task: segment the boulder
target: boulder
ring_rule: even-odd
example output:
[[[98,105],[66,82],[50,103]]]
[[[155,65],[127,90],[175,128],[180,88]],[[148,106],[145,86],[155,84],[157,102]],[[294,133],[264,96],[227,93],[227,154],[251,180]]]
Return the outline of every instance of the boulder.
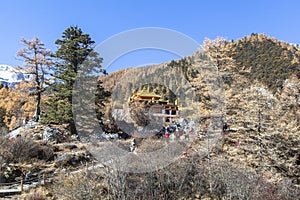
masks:
[[[103,138],[107,140],[115,140],[119,138],[119,134],[115,133],[107,133],[109,134],[103,133],[102,135],[102,139]]]
[[[60,143],[64,141],[65,137],[63,133],[58,129],[49,127],[46,127],[43,134],[43,139],[50,142],[56,143]]]
[[[91,157],[89,154],[81,152],[77,153],[64,153],[60,155],[57,156],[56,162],[56,166],[76,166],[88,161],[92,158]]]

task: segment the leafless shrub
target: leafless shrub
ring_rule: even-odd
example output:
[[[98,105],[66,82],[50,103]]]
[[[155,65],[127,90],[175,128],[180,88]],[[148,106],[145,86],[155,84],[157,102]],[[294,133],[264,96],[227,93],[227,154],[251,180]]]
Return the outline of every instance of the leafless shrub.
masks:
[[[38,154],[37,158],[43,160],[47,161],[55,159],[54,158],[54,152],[52,148],[47,146],[42,146],[41,144],[38,148]]]
[[[257,189],[257,175],[252,172],[249,172],[243,169],[236,168],[236,167],[231,165],[226,162],[219,161],[213,162],[208,164],[206,170],[208,174],[208,179],[210,188],[209,189],[209,195],[215,198],[220,199],[224,198],[229,199],[254,199],[255,193]]]
[[[260,200],[287,199],[296,199],[299,195],[299,189],[295,188],[289,180],[277,185],[268,182],[259,175],[254,172],[243,169],[237,168],[225,161],[206,161],[196,158],[188,158],[183,160],[179,160],[165,168],[157,171],[137,174],[120,171],[113,169],[107,167],[96,173],[92,172],[64,178],[62,182],[56,184],[53,192],[63,196],[66,199],[138,199],[190,199],[199,198],[222,199],[256,199]]]
[[[148,112],[149,108],[150,107],[142,102],[132,102],[130,105],[130,113],[131,117],[136,124],[143,127],[149,124],[150,122],[149,116],[146,113]]]
[[[14,162],[24,162],[29,160],[30,158],[37,157],[38,151],[39,146],[30,139],[25,138],[20,136],[10,141],[9,151],[11,154],[11,161]]]
[[[143,152],[143,153],[148,152],[153,152],[162,148],[166,145],[165,141],[161,140],[160,140],[149,138],[145,139],[140,140],[142,141],[137,142],[137,146],[140,148],[137,148],[136,152],[140,153]],[[136,140],[138,140],[137,138]]]
[[[107,186],[108,197],[112,199],[186,199],[198,197],[208,197],[210,193],[209,188],[208,170],[207,163],[200,163],[200,161],[195,159],[190,159],[186,160],[180,160],[161,170],[140,174],[135,174],[124,172],[107,170],[103,176],[103,180]]]
[[[103,199],[106,195],[106,187],[100,182],[98,174],[94,173],[90,173],[80,172],[81,173],[73,174],[69,174],[67,177],[65,174],[61,174],[58,180],[52,185],[48,188],[58,199],[73,200],[77,200],[88,199],[92,200]]]
[[[283,181],[277,184],[272,183],[265,179],[262,175],[255,172],[246,170],[247,169],[238,168],[227,162],[218,160],[219,161],[210,162],[206,164],[205,171],[206,171],[209,189],[207,192],[211,198],[222,199],[258,199],[256,200],[297,199],[299,196],[300,192],[295,185],[291,184],[290,180]]]
[[[261,180],[259,184],[258,200],[259,199],[265,200],[267,199],[282,200],[299,199],[300,193],[300,188],[299,188],[292,184],[292,181],[288,179],[285,179],[280,182],[276,184],[272,184],[265,181],[266,180]]]
[[[27,200],[44,200],[46,199],[42,191],[38,190],[32,190],[31,192],[26,195],[24,199]]]
[[[1,162],[14,162],[16,163],[29,161],[30,159],[35,158],[46,160],[48,160],[53,157],[53,150],[50,148],[46,146],[42,146],[31,139],[24,137],[21,136],[14,139],[10,139],[6,137],[2,136],[1,138],[0,136],[0,145],[1,143],[0,152],[0,156]]]
[[[0,136],[3,136],[7,134],[8,132],[8,128],[6,126],[2,127],[4,126],[0,127]]]

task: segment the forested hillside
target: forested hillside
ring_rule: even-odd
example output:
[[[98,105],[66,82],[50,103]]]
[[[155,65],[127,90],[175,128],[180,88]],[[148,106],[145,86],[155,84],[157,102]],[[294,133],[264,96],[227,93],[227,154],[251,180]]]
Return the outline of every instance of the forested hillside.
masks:
[[[261,82],[270,88],[273,92],[277,92],[278,90],[282,89],[284,81],[294,74],[300,77],[300,54],[299,47],[280,41],[276,39],[263,34],[252,34],[252,35],[236,41],[227,44],[232,50],[230,53],[233,59],[235,60],[238,67],[240,69],[248,70],[250,72],[247,75],[251,81],[257,80]]]
[[[46,88],[41,88],[41,121],[22,127],[16,138],[5,137],[7,132],[20,126],[25,118],[33,119],[37,103],[37,93],[31,83],[24,82],[14,88],[0,87],[0,130],[3,134],[0,138],[0,163],[1,167],[0,180],[13,182],[28,173],[36,179],[43,174],[51,181],[41,187],[48,197],[55,199],[82,199],[82,195],[92,199],[224,199],[298,199],[300,191],[300,50],[298,45],[292,45],[263,34],[254,34],[235,41],[229,41],[223,38],[217,38],[213,40],[205,39],[201,50],[187,57],[161,64],[121,70],[107,74],[99,67],[102,60],[92,49],[93,41],[77,27],[70,27],[63,34],[62,39],[55,42],[60,45],[55,55],[57,60],[55,73],[51,74],[56,80]],[[163,146],[176,143],[177,136],[168,139],[164,133],[155,135],[148,138],[137,138],[133,129],[122,129],[121,110],[130,113],[130,97],[137,92],[155,93],[173,104],[174,99],[178,99],[180,117],[184,119],[176,127],[177,134],[181,124],[194,124],[193,128],[187,129],[192,136],[183,152],[167,167],[149,172],[137,174],[125,171],[111,169],[110,162],[102,163],[96,158],[86,142],[77,134],[84,129],[71,128],[76,124],[72,111],[72,97],[76,96],[84,103],[91,103],[90,99],[84,99],[84,93],[95,88],[95,109],[97,118],[96,123],[100,125],[104,132],[88,127],[89,123],[85,124],[86,132],[97,139],[95,147],[99,148],[106,145],[112,148],[114,140],[121,151],[131,156],[130,163],[136,163],[137,157],[149,152],[155,152]],[[92,52],[92,66],[102,74],[97,81],[97,87],[85,88],[81,91],[72,90],[76,79],[77,72],[81,70],[81,61]],[[89,122],[90,118],[86,117],[86,107],[82,106],[82,117]],[[144,109],[135,109],[136,119],[140,116],[138,112],[145,114]],[[101,166],[98,171],[89,171],[95,164]],[[104,157],[113,157],[115,152],[108,155],[100,153]],[[81,57],[74,56],[73,52],[82,53]],[[88,45],[82,49],[82,43],[87,41]]]
[[[300,84],[300,50],[297,46],[282,42],[263,34],[254,34],[236,41],[228,41],[222,38],[214,40],[206,40],[203,45],[205,52],[199,52],[191,56],[152,67],[163,75],[164,67],[171,67],[171,71],[179,72],[194,89],[197,102],[197,112],[199,117],[203,119],[212,113],[211,101],[213,93],[206,84],[206,80],[199,65],[204,65],[203,61],[211,59],[218,70],[218,74],[222,79],[225,96],[224,121],[230,125],[233,132],[225,136],[225,142],[223,148],[224,156],[238,165],[242,161],[248,168],[255,168],[267,174],[273,173],[273,178],[275,182],[281,177],[288,177],[298,184],[300,180],[299,161],[300,156],[298,152],[300,148],[300,112],[299,108]],[[137,69],[125,69],[111,74],[103,78],[105,88],[113,91],[115,86],[123,82],[122,76],[127,73],[137,71]],[[119,93],[129,94],[133,92],[126,88],[119,87]],[[173,75],[174,84],[182,85]],[[171,88],[176,95],[180,94]],[[134,77],[130,82],[135,83]],[[168,83],[163,83],[169,88]],[[203,124],[208,123],[202,120]],[[201,60],[200,64],[197,60]]]

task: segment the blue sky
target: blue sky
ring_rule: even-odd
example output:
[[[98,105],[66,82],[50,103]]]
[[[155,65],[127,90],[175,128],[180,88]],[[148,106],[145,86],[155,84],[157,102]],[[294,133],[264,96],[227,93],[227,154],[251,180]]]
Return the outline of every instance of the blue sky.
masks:
[[[279,0],[226,0],[188,0],[184,1],[174,0],[110,0],[104,1],[100,0],[96,1],[87,0],[83,1],[69,0],[53,0],[49,1],[33,0],[22,1],[10,0],[0,1],[0,31],[0,63],[14,66],[23,64],[15,58],[16,52],[23,47],[19,40],[22,38],[31,39],[36,36],[40,38],[45,44],[47,48],[55,51],[56,47],[53,42],[60,37],[62,33],[69,25],[78,25],[84,32],[89,34],[96,43],[99,44],[114,35],[127,30],[145,27],[157,27],[166,28],[178,31],[192,38],[201,44],[206,36],[211,39],[221,36],[229,40],[241,38],[252,33],[264,33],[276,38],[287,42],[300,44],[300,1],[296,0],[287,0],[283,1]],[[111,69],[121,68],[154,63],[159,63],[178,58],[176,55],[169,53],[149,49],[144,51],[130,53],[121,57],[113,63]]]

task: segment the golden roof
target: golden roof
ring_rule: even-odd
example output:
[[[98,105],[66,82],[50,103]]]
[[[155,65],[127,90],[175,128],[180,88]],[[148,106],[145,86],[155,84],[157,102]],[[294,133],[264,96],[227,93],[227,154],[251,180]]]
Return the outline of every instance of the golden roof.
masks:
[[[151,97],[162,98],[160,97],[162,96],[157,94],[153,92],[143,91],[145,90],[138,92],[135,94],[138,96],[142,96],[146,97],[144,96]]]

